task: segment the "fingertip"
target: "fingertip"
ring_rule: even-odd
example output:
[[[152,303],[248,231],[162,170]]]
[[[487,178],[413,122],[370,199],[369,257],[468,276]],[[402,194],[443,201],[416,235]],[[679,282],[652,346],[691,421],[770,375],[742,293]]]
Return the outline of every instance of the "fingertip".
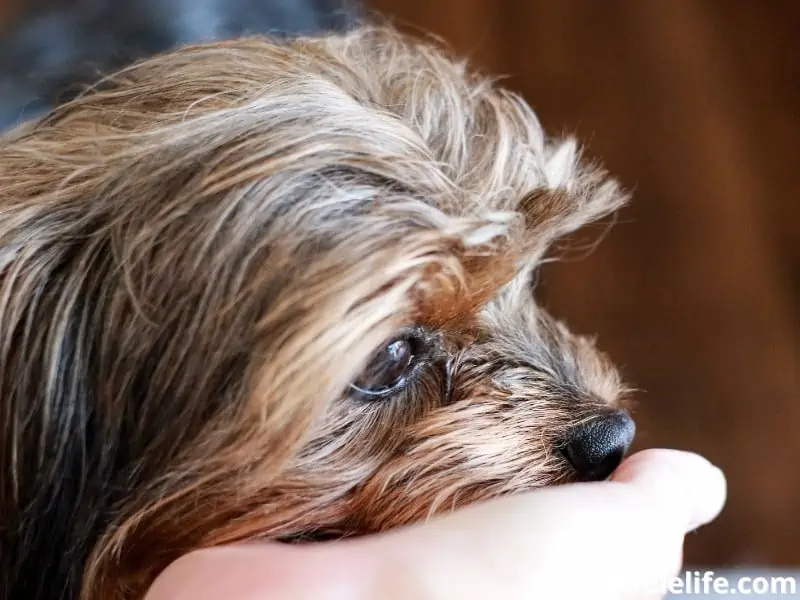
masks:
[[[722,471],[705,458],[695,453],[677,450],[659,449],[650,449],[633,455],[623,462],[612,477],[613,481],[634,485],[646,493],[657,496],[669,512],[684,524],[686,533],[714,520],[723,509],[727,494],[727,483]]]

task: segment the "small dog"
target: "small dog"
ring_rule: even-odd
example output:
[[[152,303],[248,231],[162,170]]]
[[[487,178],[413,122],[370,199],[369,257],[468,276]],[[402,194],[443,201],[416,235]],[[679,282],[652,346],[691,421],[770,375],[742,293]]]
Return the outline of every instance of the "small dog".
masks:
[[[0,568],[6,599],[136,599],[169,562],[193,549],[254,538],[311,541],[386,530],[484,499],[569,481],[604,479],[618,466],[635,435],[619,376],[590,340],[572,334],[534,302],[533,275],[553,241],[620,208],[627,197],[602,169],[581,162],[574,141],[546,139],[532,110],[520,98],[472,72],[434,44],[382,27],[360,27],[348,33],[280,41],[254,38],[192,46],[148,59],[111,76],[86,93],[0,139],[0,385],[1,399]]]

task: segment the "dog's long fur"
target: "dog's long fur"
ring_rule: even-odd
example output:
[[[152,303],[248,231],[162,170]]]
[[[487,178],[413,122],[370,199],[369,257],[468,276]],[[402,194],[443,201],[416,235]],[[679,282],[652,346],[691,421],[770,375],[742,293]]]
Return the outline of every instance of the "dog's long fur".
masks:
[[[603,171],[580,162],[574,141],[546,139],[530,107],[432,46],[384,28],[361,28],[351,33],[283,42],[257,38],[189,47],[131,66],[39,121],[0,139],[0,531],[0,571],[7,599],[82,599],[139,598],[163,566],[191,549],[261,536],[285,540],[376,532],[464,504],[570,479],[570,468],[555,450],[568,429],[620,401],[621,386],[615,371],[588,340],[571,334],[534,302],[530,276],[554,240],[620,207],[625,197]],[[384,345],[405,330],[425,340],[426,350],[415,374],[397,394],[374,400],[357,394],[351,385]]]

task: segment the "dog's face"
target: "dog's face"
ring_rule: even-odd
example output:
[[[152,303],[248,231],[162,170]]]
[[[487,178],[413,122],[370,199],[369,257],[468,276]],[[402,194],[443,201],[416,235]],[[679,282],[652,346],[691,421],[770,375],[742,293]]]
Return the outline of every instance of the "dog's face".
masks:
[[[320,527],[332,528],[331,534],[378,530],[423,519],[429,515],[482,499],[566,481],[604,479],[619,463],[633,438],[633,424],[625,412],[617,410],[621,389],[615,372],[587,339],[575,336],[534,303],[529,279],[521,275],[481,306],[450,327],[421,320],[400,329],[381,347],[342,398],[330,405],[285,477],[294,486],[301,486],[316,495],[320,485],[337,500],[325,505],[321,519],[315,512],[318,500],[304,500],[290,514],[291,527],[318,536]],[[251,524],[255,534],[261,523],[257,514]],[[287,508],[279,497],[274,514]]]
[[[293,541],[382,530],[482,499],[566,481],[605,478],[620,461],[633,437],[632,421],[620,408],[621,386],[615,371],[588,340],[572,334],[534,302],[533,274],[554,240],[618,208],[625,198],[602,171],[580,164],[572,141],[546,141],[533,113],[518,97],[493,87],[434,49],[387,30],[364,30],[340,37],[300,40],[284,45],[250,39],[190,48],[145,62],[0,142],[0,383],[3,423],[1,510],[8,551],[0,562],[14,597],[56,598],[82,587],[86,598],[137,597],[167,562],[194,548],[260,536]],[[62,585],[44,589],[37,574],[49,568]]]

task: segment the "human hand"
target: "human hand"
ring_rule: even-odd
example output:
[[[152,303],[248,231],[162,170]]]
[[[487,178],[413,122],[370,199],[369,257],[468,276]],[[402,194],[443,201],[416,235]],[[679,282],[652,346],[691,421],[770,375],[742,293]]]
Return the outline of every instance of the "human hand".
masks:
[[[145,600],[486,600],[580,597],[609,600],[659,598],[662,594],[644,591],[680,571],[684,535],[714,519],[725,504],[726,486],[723,474],[699,455],[671,450],[646,450],[628,458],[608,482],[563,485],[473,505],[422,524],[362,538],[303,546],[292,546],[259,542],[192,552],[174,563],[156,580]]]

